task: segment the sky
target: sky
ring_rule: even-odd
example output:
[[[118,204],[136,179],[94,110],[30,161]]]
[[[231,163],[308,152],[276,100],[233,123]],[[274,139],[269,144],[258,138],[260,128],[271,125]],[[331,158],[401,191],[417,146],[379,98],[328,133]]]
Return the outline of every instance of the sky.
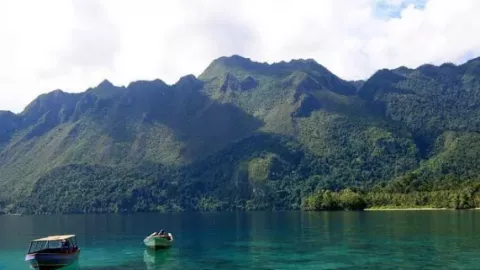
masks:
[[[40,94],[59,89],[69,92],[81,92],[107,79],[116,85],[128,85],[130,81],[160,79],[171,85],[186,74],[198,75],[216,58],[235,54],[250,58],[255,61],[271,63],[301,58],[312,58],[340,77],[350,80],[366,79],[379,69],[403,66],[414,68],[426,63],[437,64],[448,62],[459,64],[480,55],[480,0],[220,0],[1,0],[0,5],[0,110],[10,110],[17,113]]]

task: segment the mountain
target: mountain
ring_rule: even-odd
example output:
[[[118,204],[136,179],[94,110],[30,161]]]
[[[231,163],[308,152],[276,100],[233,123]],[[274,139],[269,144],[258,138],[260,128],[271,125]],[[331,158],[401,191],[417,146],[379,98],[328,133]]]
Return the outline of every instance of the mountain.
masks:
[[[200,76],[187,75],[171,86],[159,80],[131,82],[127,87],[118,87],[106,80],[82,93],[72,94],[58,90],[39,96],[20,113],[0,112],[0,207],[6,212],[42,213],[65,212],[242,210],[271,209],[299,209],[304,199],[318,190],[352,188],[359,190],[393,189],[399,192],[407,187],[411,189],[439,187],[441,182],[462,183],[479,179],[480,165],[479,147],[480,115],[480,59],[474,59],[462,65],[444,64],[440,66],[424,65],[416,69],[402,67],[392,70],[382,69],[365,81],[346,82],[310,58],[270,64],[255,62],[247,58],[235,55],[214,60]]]

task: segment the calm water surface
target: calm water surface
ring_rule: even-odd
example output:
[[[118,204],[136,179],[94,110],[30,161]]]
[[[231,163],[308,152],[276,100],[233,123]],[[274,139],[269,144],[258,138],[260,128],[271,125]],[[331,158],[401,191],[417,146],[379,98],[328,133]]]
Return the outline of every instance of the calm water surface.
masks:
[[[389,212],[343,212],[321,213],[288,212],[220,213],[204,213],[105,215],[12,216],[0,216],[0,270],[20,270],[29,268],[23,260],[26,249],[31,239],[52,234],[75,233],[82,251],[78,265],[70,268],[85,270],[122,269],[271,269],[480,269],[480,211],[393,211]],[[144,249],[142,241],[145,236],[162,228],[172,232],[175,238],[174,246],[167,251],[149,252]]]

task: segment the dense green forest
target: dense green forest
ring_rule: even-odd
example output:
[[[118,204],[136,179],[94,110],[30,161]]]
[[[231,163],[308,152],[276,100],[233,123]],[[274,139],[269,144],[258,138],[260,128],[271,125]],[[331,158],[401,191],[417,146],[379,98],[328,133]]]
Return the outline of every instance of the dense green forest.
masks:
[[[302,203],[302,209],[307,211],[358,210],[363,210],[367,208],[379,209],[386,208],[390,209],[403,208],[431,208],[454,209],[471,209],[480,207],[480,181],[471,181],[461,182],[445,180],[441,182],[416,184],[412,181],[403,179],[390,183],[384,187],[377,187],[367,190],[356,190],[346,189],[335,192],[330,190],[319,190],[304,199]]]
[[[440,66],[426,65],[413,69],[402,67],[392,70],[380,70],[366,81],[350,82],[341,79],[313,60],[303,59],[271,64],[258,63],[239,56],[220,57],[212,62],[200,76],[187,75],[171,86],[159,80],[133,82],[127,86],[115,86],[107,80],[81,93],[68,93],[58,90],[39,96],[20,113],[0,112],[0,211],[8,213],[65,213],[155,211],[222,211],[302,209],[309,210],[358,210],[367,207],[434,207],[462,209],[476,207],[480,177],[480,59],[474,59],[461,65],[445,64]]]

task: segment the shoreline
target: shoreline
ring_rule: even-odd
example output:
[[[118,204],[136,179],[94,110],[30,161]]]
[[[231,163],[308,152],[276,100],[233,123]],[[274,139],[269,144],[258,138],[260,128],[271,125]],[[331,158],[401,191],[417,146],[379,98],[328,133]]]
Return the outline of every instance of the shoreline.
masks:
[[[453,211],[457,209],[446,208],[442,208],[426,207],[422,207],[414,208],[416,207],[397,208],[390,208],[386,207],[388,208],[367,208],[363,210],[366,211],[439,211],[443,210],[443,211],[447,210],[451,210]]]
[[[446,210],[455,211],[476,210],[480,210],[480,207],[474,208],[462,209],[446,208],[424,207],[404,207],[406,208],[398,207],[373,207],[371,208],[367,208],[360,210],[321,210],[317,211],[311,210],[303,210],[299,209],[291,210],[261,210],[239,211],[174,211],[160,212],[156,211],[138,212],[96,212],[74,213],[65,212],[63,213],[47,213],[49,212],[41,213],[0,213],[0,217],[3,216],[37,216],[60,215],[85,215],[92,214],[96,215],[101,214],[110,214],[117,215],[143,213],[160,213],[164,214],[171,213],[184,213],[188,212],[193,213],[223,213],[227,212],[231,213],[238,212],[245,212],[243,213],[252,212],[291,212],[289,211],[298,212],[335,212],[366,211],[370,212],[383,211],[448,211]]]

